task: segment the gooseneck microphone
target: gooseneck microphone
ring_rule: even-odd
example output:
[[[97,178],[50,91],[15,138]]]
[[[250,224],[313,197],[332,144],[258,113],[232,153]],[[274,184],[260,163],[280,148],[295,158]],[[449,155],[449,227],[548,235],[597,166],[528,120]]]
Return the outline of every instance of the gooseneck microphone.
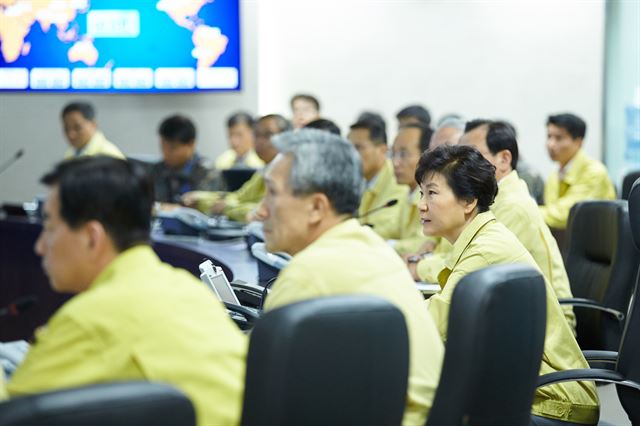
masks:
[[[29,295],[17,299],[12,302],[4,307],[0,308],[0,317],[7,316],[16,316],[20,314],[31,307],[35,303],[37,302],[37,298],[33,295]]]
[[[386,208],[391,207],[397,204],[398,203],[398,199],[389,199],[384,205],[371,209],[360,215],[356,215],[356,218],[362,218]]]
[[[9,159],[4,163],[0,166],[0,174],[1,174],[15,163],[18,159],[22,157],[24,153],[24,149],[21,148]]]

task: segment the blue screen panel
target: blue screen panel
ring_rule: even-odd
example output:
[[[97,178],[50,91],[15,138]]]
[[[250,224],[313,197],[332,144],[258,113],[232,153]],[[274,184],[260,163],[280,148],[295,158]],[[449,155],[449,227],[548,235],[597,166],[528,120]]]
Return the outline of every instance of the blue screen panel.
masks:
[[[0,3],[0,90],[39,92],[46,91],[87,92],[160,92],[216,90],[240,90],[240,51],[239,0],[5,0]]]

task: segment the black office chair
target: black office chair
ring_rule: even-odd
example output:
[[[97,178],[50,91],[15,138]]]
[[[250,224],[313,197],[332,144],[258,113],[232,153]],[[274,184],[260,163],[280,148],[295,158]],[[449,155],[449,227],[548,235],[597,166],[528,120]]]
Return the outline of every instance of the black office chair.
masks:
[[[621,194],[621,199],[628,200],[631,189],[633,185],[640,177],[640,169],[627,173],[623,179]]]
[[[499,265],[471,273],[461,280],[454,291],[449,317],[448,334],[442,372],[435,398],[426,426],[450,425],[489,426],[528,426],[536,381],[539,373],[544,344],[546,319],[546,297],[544,280],[540,273],[525,265]]]
[[[403,315],[397,308],[380,298],[359,295],[327,297],[292,304],[267,313],[256,324],[251,335],[248,354],[242,425],[249,426],[397,425],[401,423],[405,406],[409,365],[408,336]]]
[[[628,206],[626,201],[589,201],[578,203],[572,208],[568,225],[569,246],[564,260],[574,299],[561,299],[559,303],[573,305],[577,320],[577,340],[582,350],[616,350],[619,345],[640,259],[640,253],[633,244],[630,230]]]
[[[184,426],[195,425],[195,412],[189,399],[182,393],[169,385],[146,382],[121,382],[94,385],[50,392],[15,398],[0,404],[0,426],[136,426]]]
[[[638,271],[632,296],[627,315],[627,319],[618,351],[585,351],[586,358],[591,362],[609,363],[614,366],[613,370],[605,369],[581,369],[558,372],[541,376],[538,381],[538,387],[556,383],[568,381],[590,380],[608,383],[615,383],[619,399],[632,424],[636,425],[640,424],[640,306],[638,299],[640,295],[640,271]],[[629,196],[630,232],[637,250],[640,250],[640,178],[632,186]]]

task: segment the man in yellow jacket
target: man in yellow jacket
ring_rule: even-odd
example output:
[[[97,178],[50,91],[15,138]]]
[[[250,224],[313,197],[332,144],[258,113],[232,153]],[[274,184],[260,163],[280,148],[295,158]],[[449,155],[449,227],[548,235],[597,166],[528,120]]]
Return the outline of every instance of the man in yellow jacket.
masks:
[[[403,205],[409,201],[409,188],[396,182],[392,164],[387,159],[387,141],[385,129],[377,122],[373,120],[360,120],[350,127],[348,138],[357,151],[361,158],[362,166],[362,174],[365,180],[365,189],[358,210],[360,223],[371,226],[376,233],[386,240],[401,238],[398,226]]]
[[[194,405],[198,425],[239,424],[243,391],[247,339],[229,318],[223,306],[209,289],[187,272],[162,263],[148,244],[151,218],[152,184],[134,165],[123,160],[101,156],[63,161],[42,182],[52,187],[44,208],[44,227],[34,249],[43,259],[43,266],[55,291],[78,294],[53,314],[46,326],[37,333],[35,342],[7,384],[8,395],[15,396],[89,384],[128,380],[148,380],[168,383],[183,391]]]
[[[194,191],[183,195],[183,202],[188,206],[193,206],[208,214],[222,214],[235,221],[246,222],[253,220],[253,213],[264,195],[265,189],[263,178],[263,172],[258,171],[241,187],[235,192],[216,192]],[[276,156],[278,151],[271,142],[271,137],[277,134],[290,129],[290,123],[283,117],[276,114],[262,116],[255,124],[255,151],[265,164],[269,164]]]
[[[443,346],[434,324],[424,307],[422,299],[402,261],[388,244],[368,227],[362,226],[352,216],[358,205],[362,188],[359,156],[347,142],[328,132],[311,129],[303,129],[297,132],[284,134],[280,137],[290,139],[266,174],[267,193],[257,212],[258,219],[263,221],[266,247],[270,251],[283,251],[294,257],[281,272],[265,304],[266,311],[295,302],[325,296],[347,294],[367,294],[384,298],[396,306],[404,315],[408,327],[410,358],[407,397],[403,425],[423,425],[432,403],[439,378],[443,354]]]
[[[108,140],[98,128],[95,118],[95,110],[91,104],[84,102],[74,102],[65,106],[62,112],[62,117],[64,132],[70,146],[63,157],[67,159],[82,156],[106,155],[118,158],[124,158],[124,156],[117,146]]]
[[[525,181],[520,179],[516,170],[519,153],[516,137],[510,126],[505,122],[484,120],[469,121],[459,144],[473,146],[496,168],[495,173],[498,184],[498,193],[490,208],[497,220],[507,227],[513,233],[532,256],[558,298],[573,298],[569,281],[558,245],[545,222],[535,201],[531,196]],[[576,324],[575,315],[570,305],[561,305],[566,318],[574,333]]]
[[[572,114],[564,114],[552,115],[548,117],[547,126],[548,137],[547,142],[547,150],[552,160],[558,163],[559,170],[551,174],[546,182],[544,192],[544,204],[540,209],[547,224],[552,228],[565,229],[571,207],[581,201],[593,199],[615,199],[616,195],[614,187],[607,173],[606,167],[601,163],[588,157],[581,149],[586,132],[586,123],[580,118]]]

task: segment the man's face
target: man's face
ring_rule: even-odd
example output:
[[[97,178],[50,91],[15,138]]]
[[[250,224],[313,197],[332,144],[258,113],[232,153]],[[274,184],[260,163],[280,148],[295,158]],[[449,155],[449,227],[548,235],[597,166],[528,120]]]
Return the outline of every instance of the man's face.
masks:
[[[399,119],[398,120],[398,128],[411,124],[422,124],[422,123],[417,117],[407,116],[408,117],[403,117]]]
[[[412,188],[416,188],[416,184],[414,176],[416,168],[420,158],[420,144],[421,130],[416,128],[405,128],[400,130],[394,142],[392,149],[393,164],[395,176],[398,183],[408,185]]]
[[[547,149],[550,157],[553,161],[558,162],[562,166],[566,165],[575,155],[580,148],[583,140],[582,138],[573,138],[566,129],[551,124],[547,124],[547,131],[548,135],[547,144]]]
[[[244,156],[253,146],[254,140],[254,133],[252,128],[245,123],[239,123],[227,129],[231,148],[240,156]]]
[[[87,257],[87,247],[88,237],[82,226],[75,230],[70,228],[60,215],[60,206],[59,189],[56,184],[52,189],[44,205],[44,217],[43,228],[35,244],[34,250],[42,259],[42,266],[49,279],[54,290],[63,293],[78,293],[88,288],[90,281],[85,273],[86,269],[92,263]]]
[[[255,152],[261,160],[268,164],[275,158],[278,152],[272,144],[271,141],[272,136],[279,134],[280,130],[275,119],[268,118],[259,121],[256,125],[255,132]]]
[[[195,141],[187,144],[183,144],[179,141],[173,140],[168,140],[164,138],[161,138],[161,149],[164,163],[171,168],[178,169],[183,167],[193,157],[195,148]]]
[[[95,133],[97,129],[95,121],[86,119],[79,111],[71,111],[63,116],[63,126],[66,137],[71,146],[76,149],[80,149],[88,143]]]
[[[308,244],[309,228],[308,223],[310,208],[309,197],[297,197],[292,194],[288,181],[292,160],[290,156],[278,155],[269,168],[265,176],[266,194],[257,211],[257,217],[262,221],[265,238],[266,249],[271,252],[283,252],[294,255],[305,248]]]
[[[386,159],[387,145],[376,145],[371,141],[368,129],[352,129],[348,136],[349,140],[358,152],[362,161],[363,175],[366,180],[370,180],[377,175],[384,165]]]
[[[423,233],[428,236],[438,236],[446,238],[449,242],[454,243],[466,225],[466,214],[469,214],[475,206],[469,207],[469,203],[457,199],[453,191],[442,174],[438,173],[433,173],[426,176],[420,186],[421,194],[421,198],[418,204],[418,208],[423,228]]]
[[[314,104],[304,99],[297,99],[292,103],[293,120],[293,124],[295,128],[301,128],[310,122],[315,120],[319,118],[319,113]]]
[[[436,148],[442,145],[454,145],[458,144],[463,132],[461,130],[451,127],[443,127],[445,128],[438,129],[432,136],[429,147],[431,150]]]
[[[495,166],[497,167],[497,160],[495,155],[491,153],[487,145],[486,140],[488,130],[487,126],[483,125],[476,128],[471,131],[464,134],[462,136],[459,143],[460,145],[464,145],[471,146],[477,149],[483,156],[486,159]]]

